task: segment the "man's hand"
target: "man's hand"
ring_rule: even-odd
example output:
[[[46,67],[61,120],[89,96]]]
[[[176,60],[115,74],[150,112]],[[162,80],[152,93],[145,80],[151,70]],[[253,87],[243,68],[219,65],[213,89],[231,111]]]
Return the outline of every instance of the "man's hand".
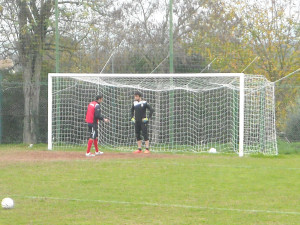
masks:
[[[135,124],[135,119],[136,118],[132,117],[131,122],[133,124]]]
[[[109,119],[105,118],[104,121],[105,123],[109,123],[111,121]]]
[[[147,117],[142,119],[143,123],[147,123],[149,121]]]

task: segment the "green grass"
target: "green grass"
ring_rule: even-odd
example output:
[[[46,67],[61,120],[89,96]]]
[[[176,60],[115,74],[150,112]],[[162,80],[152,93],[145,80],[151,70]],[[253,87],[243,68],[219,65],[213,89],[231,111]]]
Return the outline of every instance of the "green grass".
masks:
[[[286,142],[282,140],[278,140],[277,145],[278,143],[278,148],[279,154],[300,154],[300,142]]]
[[[9,196],[15,200],[15,208],[11,210],[0,209],[0,224],[102,224],[298,224],[300,220],[300,154],[284,154],[273,157],[257,157],[247,156],[240,158],[235,155],[181,154],[177,157],[164,158],[96,159],[82,158],[82,160],[67,161],[7,162],[0,162],[0,199]],[[28,149],[26,145],[0,145],[0,157],[13,151],[17,151],[23,154]],[[36,145],[28,151],[38,151],[46,149],[46,145]],[[288,149],[280,151],[286,153]]]

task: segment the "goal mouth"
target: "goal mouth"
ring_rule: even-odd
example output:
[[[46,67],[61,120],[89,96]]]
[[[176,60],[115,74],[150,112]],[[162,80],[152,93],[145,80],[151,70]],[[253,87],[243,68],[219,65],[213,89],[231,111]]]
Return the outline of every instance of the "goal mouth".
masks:
[[[246,75],[238,73],[216,73],[212,74],[74,74],[49,74],[48,148],[67,148],[79,146],[85,146],[88,138],[87,126],[84,120],[87,106],[97,94],[102,94],[104,98],[101,107],[103,114],[111,120],[110,124],[99,123],[99,143],[109,149],[121,151],[131,151],[136,148],[136,143],[134,127],[130,122],[130,109],[133,103],[133,93],[138,90],[143,93],[143,98],[152,106],[155,111],[148,125],[151,151],[160,152],[207,152],[214,147],[220,153],[235,152],[240,155],[254,153],[277,154],[274,99],[274,84],[261,75]]]

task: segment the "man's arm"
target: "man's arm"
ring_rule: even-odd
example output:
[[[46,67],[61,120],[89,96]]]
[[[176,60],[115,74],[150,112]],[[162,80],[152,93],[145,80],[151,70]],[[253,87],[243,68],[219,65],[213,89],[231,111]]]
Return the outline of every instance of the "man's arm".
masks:
[[[131,108],[131,118],[135,117],[134,116],[134,103]]]
[[[151,118],[154,112],[154,110],[149,103],[147,103],[146,108],[148,108],[150,112],[149,115],[149,120]]]
[[[95,118],[103,121],[104,119],[104,117],[101,113],[100,105],[98,103],[95,108]]]

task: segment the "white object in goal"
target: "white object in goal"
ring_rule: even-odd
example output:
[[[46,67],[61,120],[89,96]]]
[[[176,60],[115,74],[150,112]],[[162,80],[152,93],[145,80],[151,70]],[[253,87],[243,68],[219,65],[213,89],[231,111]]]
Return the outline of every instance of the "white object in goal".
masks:
[[[277,154],[277,148],[275,122],[274,84],[260,75],[246,75],[239,73],[223,73],[211,74],[204,74],[66,74],[49,74],[48,81],[48,149],[81,146],[86,146],[88,137],[87,128],[85,121],[85,116],[88,104],[92,101],[97,94],[104,94],[104,100],[101,104],[103,114],[111,120],[110,124],[99,123],[99,142],[102,147],[127,151],[134,150],[136,146],[134,127],[130,122],[130,109],[133,103],[133,93],[138,90],[143,93],[143,98],[152,105],[155,111],[149,123],[149,132],[151,151],[167,151],[206,152],[213,147],[219,152],[237,152],[241,157],[245,153]]]

